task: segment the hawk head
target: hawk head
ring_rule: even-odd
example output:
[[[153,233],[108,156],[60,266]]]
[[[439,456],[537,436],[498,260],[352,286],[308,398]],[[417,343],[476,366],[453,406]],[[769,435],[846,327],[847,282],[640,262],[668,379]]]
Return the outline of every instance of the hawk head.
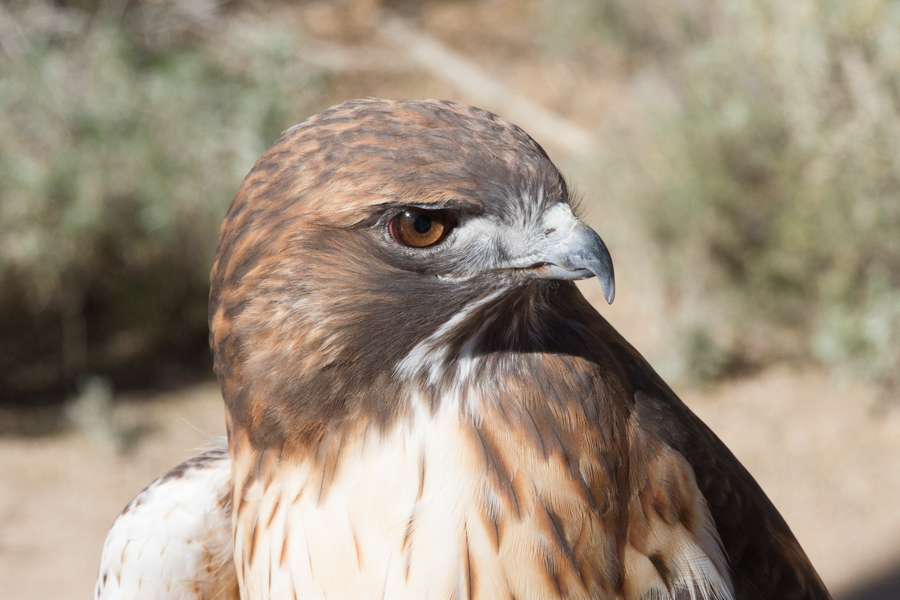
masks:
[[[383,425],[403,412],[404,388],[412,382],[440,397],[439,388],[470,375],[473,356],[494,354],[500,349],[514,353],[537,352],[563,346],[558,338],[573,327],[559,300],[579,296],[571,281],[597,275],[609,303],[615,294],[612,262],[602,239],[573,214],[565,181],[541,147],[521,129],[489,112],[448,102],[368,99],[344,102],[290,129],[262,156],[242,184],[226,216],[211,277],[210,314],[211,344],[229,415],[229,427],[245,430],[254,444],[265,446],[313,443],[325,431],[362,418]]]

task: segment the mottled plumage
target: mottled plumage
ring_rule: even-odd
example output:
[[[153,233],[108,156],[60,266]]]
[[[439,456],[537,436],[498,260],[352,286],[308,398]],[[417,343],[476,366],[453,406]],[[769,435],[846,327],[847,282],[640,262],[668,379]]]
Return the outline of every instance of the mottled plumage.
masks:
[[[226,407],[231,477],[185,479],[191,467],[167,475],[134,502],[166,506],[162,493],[174,480],[197,489],[192,505],[210,505],[215,541],[223,534],[223,494],[231,494],[234,571],[220,570],[224,598],[238,585],[245,600],[269,598],[728,599],[826,599],[830,597],[786,524],[753,479],[711,431],[689,411],[643,359],[583,298],[571,280],[597,274],[610,301],[613,295],[612,263],[600,238],[573,215],[565,182],[539,145],[518,127],[482,110],[438,101],[358,100],[330,108],[286,132],[247,175],[228,212],[211,278],[210,337]],[[111,530],[101,571],[101,597],[108,597],[111,559],[127,536],[124,525],[150,509],[132,505]],[[140,559],[121,560],[115,568],[119,582],[144,571]],[[221,474],[229,461],[218,454],[209,468]],[[186,544],[186,531],[171,540]]]
[[[233,553],[231,529],[231,508],[230,461],[225,447],[208,451],[189,460],[153,482],[138,495],[115,521],[104,546],[95,593],[96,600],[128,599],[133,600],[235,600],[239,598]]]

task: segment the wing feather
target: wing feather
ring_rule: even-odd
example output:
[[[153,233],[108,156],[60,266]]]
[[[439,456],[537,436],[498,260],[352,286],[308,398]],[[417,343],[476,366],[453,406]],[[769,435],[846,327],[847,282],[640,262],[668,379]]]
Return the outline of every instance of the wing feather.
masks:
[[[694,472],[698,488],[705,498],[727,557],[737,599],[776,598],[787,600],[831,600],[828,592],[784,520],[753,478],[712,431],[669,391],[664,401],[662,396],[639,391],[636,395],[636,408],[643,424],[650,432],[683,456]]]
[[[735,600],[777,599],[782,600],[830,600],[831,596],[785,521],[759,485],[719,438],[685,405],[632,346],[601,317],[595,321],[597,335],[605,341],[623,369],[623,378],[632,392],[634,415],[638,425],[633,431],[642,438],[641,446],[661,452],[668,449],[683,457],[690,469],[711,516],[730,570]]]
[[[231,462],[226,448],[217,448],[196,456],[168,472],[145,488],[126,508],[116,520],[108,535],[104,546],[94,600],[237,600],[239,596],[233,554],[231,515]]]

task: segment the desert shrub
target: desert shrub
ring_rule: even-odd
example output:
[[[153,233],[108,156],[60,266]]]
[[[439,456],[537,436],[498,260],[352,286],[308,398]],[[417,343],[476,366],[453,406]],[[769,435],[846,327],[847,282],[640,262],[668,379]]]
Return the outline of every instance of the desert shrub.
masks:
[[[593,33],[626,47],[632,59],[637,125],[610,129],[609,152],[600,167],[607,177],[617,178],[622,202],[633,202],[658,244],[660,267],[682,312],[678,338],[683,340],[681,374],[701,379],[725,375],[742,365],[763,365],[779,360],[819,360],[841,367],[851,367],[895,390],[900,381],[900,1],[843,2],[835,0],[718,0],[714,1],[604,0],[581,4],[578,22],[592,24]]]
[[[26,3],[0,5],[3,44],[0,48],[0,399],[9,401],[41,395],[57,399],[87,374],[106,374],[121,384],[163,378],[168,370],[207,364],[206,300],[208,275],[222,217],[241,179],[259,154],[288,126],[302,118],[318,87],[318,75],[298,62],[292,34],[248,17],[226,14],[214,2],[122,3],[128,9],[112,14],[88,3]]]

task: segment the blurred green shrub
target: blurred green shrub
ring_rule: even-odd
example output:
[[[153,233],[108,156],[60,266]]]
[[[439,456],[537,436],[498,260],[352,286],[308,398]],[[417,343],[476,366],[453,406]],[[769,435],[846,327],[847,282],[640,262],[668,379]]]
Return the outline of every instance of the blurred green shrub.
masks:
[[[634,202],[656,238],[672,295],[685,307],[678,337],[686,340],[681,374],[702,380],[726,375],[743,365],[762,365],[779,360],[821,360],[841,367],[849,366],[894,390],[900,388],[900,1],[782,0],[602,0],[579,3],[581,12],[566,17],[627,48],[634,69],[632,78],[637,95],[635,124],[617,130],[616,153],[605,160],[606,176],[621,179],[622,202]]]
[[[0,219],[0,400],[27,400],[37,393],[58,397],[86,374],[103,373],[122,383],[146,383],[170,370],[193,369],[207,361],[206,297],[208,275],[222,217],[242,177],[281,130],[303,118],[319,86],[317,74],[299,62],[292,34],[274,24],[227,14],[215,2],[122,2],[128,9],[115,15],[84,2],[48,4],[33,2],[0,4]]]

